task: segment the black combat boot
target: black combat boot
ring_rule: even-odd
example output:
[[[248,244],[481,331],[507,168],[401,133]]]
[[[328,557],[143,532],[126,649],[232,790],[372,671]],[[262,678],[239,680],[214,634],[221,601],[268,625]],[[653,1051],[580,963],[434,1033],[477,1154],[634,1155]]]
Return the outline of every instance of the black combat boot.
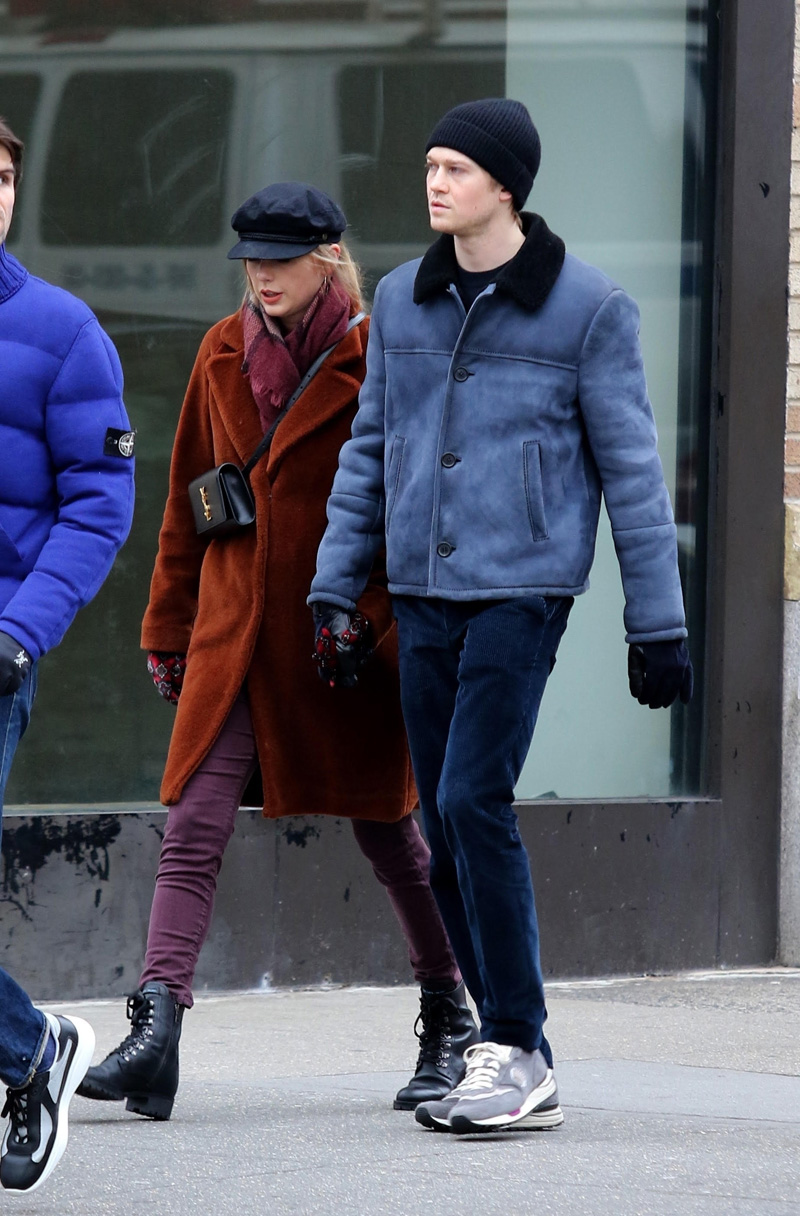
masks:
[[[127,1015],[131,1023],[131,1034],[97,1066],[89,1068],[77,1091],[83,1097],[99,1100],[127,1100],[125,1109],[158,1120],[169,1120],[178,1086],[179,1072],[178,1050],[184,1007],[176,1002],[165,985],[159,982],[148,982],[128,998]]]
[[[450,992],[436,992],[421,988],[420,1011],[414,1029],[420,1043],[420,1049],[414,1077],[397,1093],[393,1105],[396,1110],[413,1110],[420,1103],[444,1097],[463,1077],[465,1070],[463,1056],[466,1049],[479,1041],[480,1037],[466,1000],[466,992],[463,982]]]

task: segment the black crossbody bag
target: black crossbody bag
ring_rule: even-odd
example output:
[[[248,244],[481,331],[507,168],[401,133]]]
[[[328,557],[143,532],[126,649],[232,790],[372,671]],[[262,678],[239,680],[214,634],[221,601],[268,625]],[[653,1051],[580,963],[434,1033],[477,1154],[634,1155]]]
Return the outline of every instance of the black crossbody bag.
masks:
[[[278,425],[307,387],[326,359],[336,347],[336,343],[321,353],[309,369],[296,390],[286,403],[243,468],[231,462],[226,462],[209,470],[191,482],[188,488],[197,534],[209,540],[234,533],[253,524],[256,515],[254,498],[250,482],[250,473],[269,448]],[[366,313],[360,312],[349,321],[347,333],[366,318]]]

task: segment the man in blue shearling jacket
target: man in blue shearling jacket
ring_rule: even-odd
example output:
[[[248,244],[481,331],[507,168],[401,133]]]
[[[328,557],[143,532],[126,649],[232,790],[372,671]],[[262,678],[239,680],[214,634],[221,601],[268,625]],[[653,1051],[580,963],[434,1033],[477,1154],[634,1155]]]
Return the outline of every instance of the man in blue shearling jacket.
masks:
[[[377,550],[384,544],[398,627],[403,710],[431,854],[431,880],[460,968],[479,1009],[483,1042],[467,1050],[465,1077],[444,1100],[418,1105],[415,1118],[426,1127],[459,1133],[558,1126],[563,1120],[544,1023],[546,1015],[533,888],[513,806],[514,789],[532,739],[539,705],[575,595],[587,589],[602,495],[608,509],[624,587],[631,694],[655,709],[691,697],[692,685],[672,511],[661,468],[638,338],[638,311],[633,301],[601,272],[571,256],[539,216],[521,212],[540,162],[540,139],[522,103],[494,98],[456,106],[437,124],[427,145],[427,193],[431,226],[442,235],[422,259],[402,266],[383,279],[376,291],[368,349],[368,369],[351,438],[342,450],[311,594],[320,653],[327,653],[328,672],[352,681],[360,658],[350,621]]]
[[[133,504],[133,437],[121,398],[122,372],[115,349],[89,309],[73,296],[32,276],[6,250],[5,245],[22,168],[22,143],[0,118],[0,828],[6,783],[15,749],[28,723],[35,692],[38,659],[59,643],[77,611],[93,597],[105,579],[130,528]],[[0,1079],[8,1088],[2,1116],[9,1116],[0,1154],[0,1185],[13,1193],[28,1193],[41,1185],[58,1163],[66,1145],[68,1103],[91,1061],[95,1036],[86,1021],[42,1013],[7,973],[0,968]]]

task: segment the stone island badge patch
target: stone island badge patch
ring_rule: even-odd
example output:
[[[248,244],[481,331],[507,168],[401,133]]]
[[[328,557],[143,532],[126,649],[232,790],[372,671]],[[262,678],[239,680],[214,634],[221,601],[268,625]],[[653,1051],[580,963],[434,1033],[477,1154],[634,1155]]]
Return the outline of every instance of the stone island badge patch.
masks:
[[[129,458],[133,456],[135,444],[135,431],[125,431],[109,427],[106,432],[103,451],[105,455]]]

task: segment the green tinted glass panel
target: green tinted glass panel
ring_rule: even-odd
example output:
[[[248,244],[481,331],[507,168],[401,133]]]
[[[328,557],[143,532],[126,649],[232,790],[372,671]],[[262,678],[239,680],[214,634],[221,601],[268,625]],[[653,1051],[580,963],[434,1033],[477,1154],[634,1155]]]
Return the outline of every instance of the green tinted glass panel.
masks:
[[[0,73],[0,113],[18,137],[24,141],[28,141],[38,100],[41,92],[41,78],[33,73]]]
[[[46,244],[89,246],[205,246],[218,241],[223,220],[225,139],[234,81],[226,71],[148,71],[80,72],[69,79],[62,96],[48,159],[44,191],[42,237]],[[63,188],[64,181],[74,179],[77,169],[82,181],[82,205],[76,207],[74,193]]]
[[[42,43],[34,47],[30,16],[0,16],[0,109],[29,143],[29,174],[18,201],[14,225],[28,269],[80,295],[96,311],[121,353],[128,411],[137,435],[137,502],[133,531],[101,592],[42,664],[36,711],[14,764],[6,802],[76,804],[156,799],[175,712],[154,691],[139,644],[181,401],[203,331],[241,302],[240,266],[226,261],[229,215],[236,204],[270,180],[307,180],[329,191],[347,211],[354,249],[372,281],[430,244],[423,174],[425,141],[444,110],[461,101],[486,96],[517,96],[529,105],[542,137],[543,162],[529,202],[566,241],[570,251],[603,269],[634,295],[641,306],[643,346],[667,479],[675,501],[692,652],[702,689],[707,536],[708,397],[713,264],[714,114],[706,110],[716,91],[709,5],[641,0],[428,0],[422,4],[183,2],[107,5],[108,36],[96,40],[96,5],[40,0]],[[579,597],[545,697],[532,752],[518,789],[518,796],[611,797],[693,792],[703,789],[703,696],[660,716],[641,709],[627,694],[620,577],[609,532],[603,528],[589,595]]]
[[[340,73],[338,85],[343,205],[352,229],[361,241],[373,242],[428,242],[430,238],[424,189],[424,153],[426,141],[437,120],[452,106],[479,96],[503,96],[505,89],[505,63],[500,54],[477,61],[462,58],[427,65],[424,59],[405,63],[347,67]]]
[[[41,90],[41,78],[33,73],[0,73],[0,113],[17,136],[27,144]],[[22,218],[18,208],[9,234],[8,243],[11,247],[22,236]]]

